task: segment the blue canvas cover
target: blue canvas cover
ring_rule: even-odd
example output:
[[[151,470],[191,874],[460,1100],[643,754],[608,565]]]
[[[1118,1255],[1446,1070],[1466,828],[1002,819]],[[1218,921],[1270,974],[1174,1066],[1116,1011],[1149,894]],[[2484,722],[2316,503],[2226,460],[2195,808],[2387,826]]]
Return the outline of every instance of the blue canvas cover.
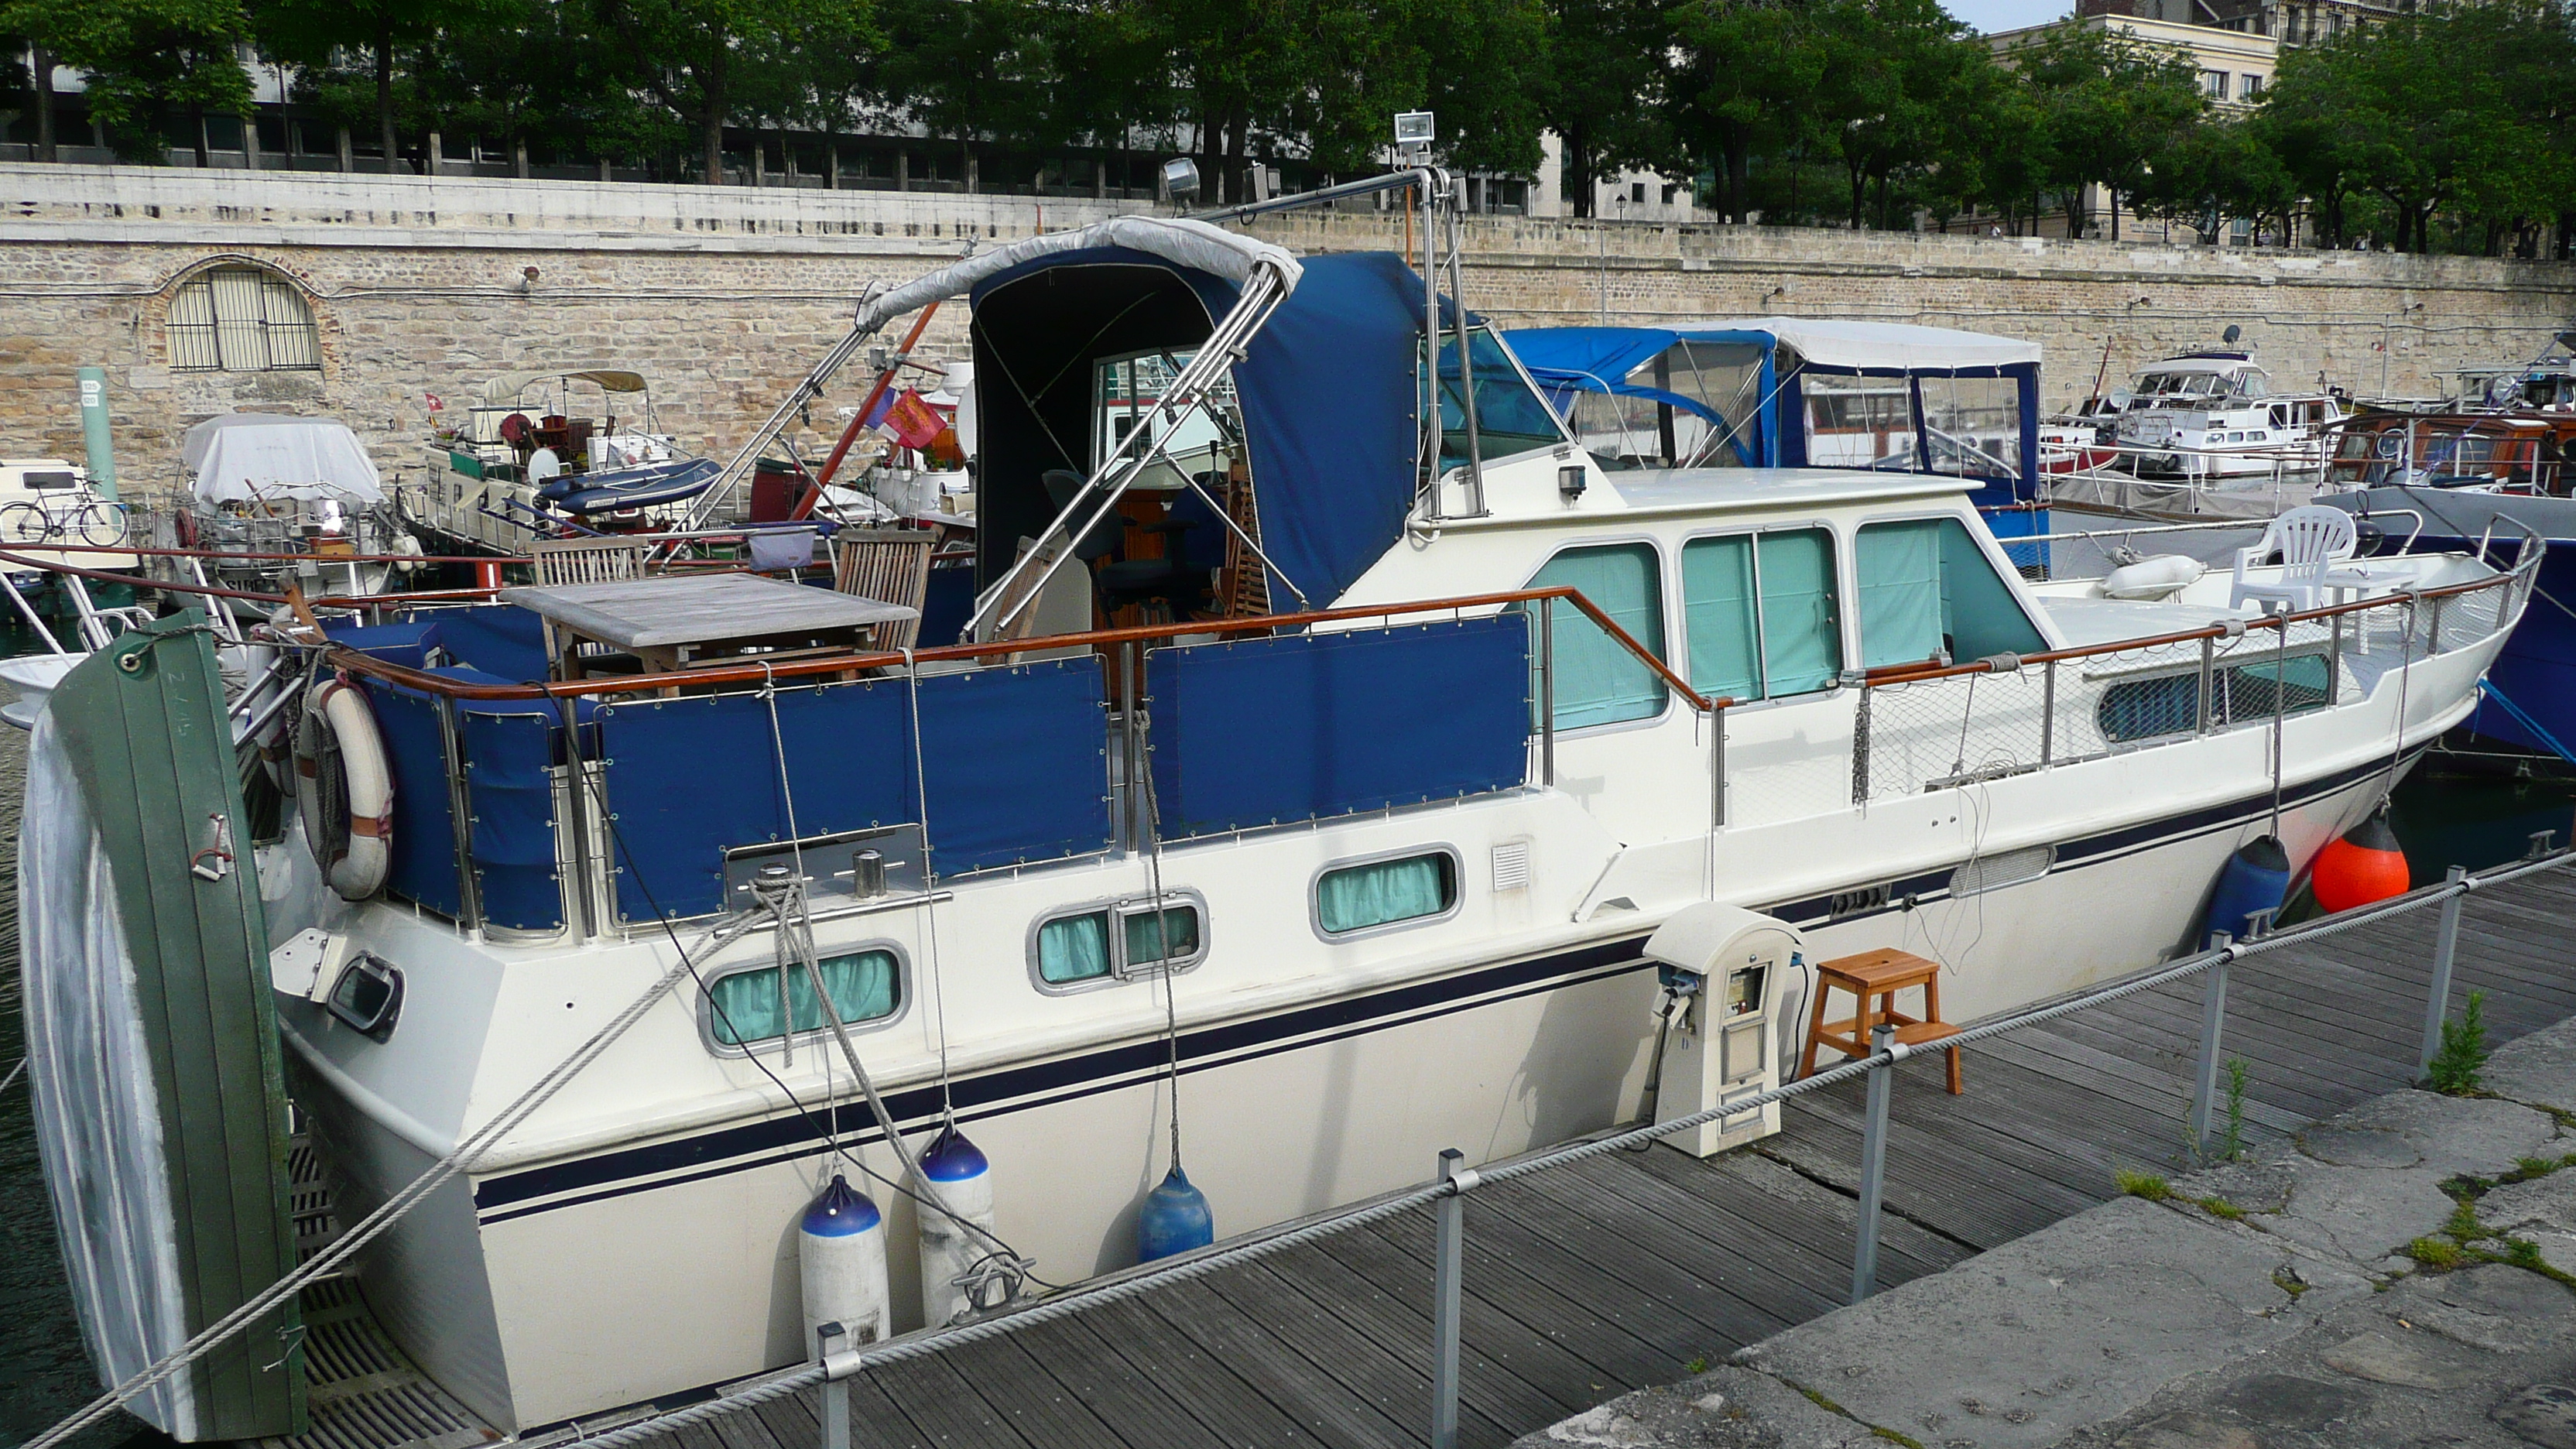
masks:
[[[776,731],[788,764],[783,788],[768,702],[754,694],[622,702],[598,712],[609,801],[619,826],[612,844],[619,915],[629,921],[702,915],[722,909],[725,851],[926,819],[934,869],[943,876],[1106,849],[1110,838],[1100,660],[1086,657],[925,677],[918,688],[922,729],[934,745],[925,762],[927,813],[918,804],[908,683],[900,678],[776,691]]]
[[[1511,788],[1526,778],[1530,672],[1526,615],[1510,613],[1484,618],[1348,632],[1299,634],[1151,651],[1145,675],[1152,704],[1151,768],[1163,833],[1176,838],[1332,816]]]
[[[1253,340],[1234,376],[1249,446],[1263,549],[1317,608],[1330,604],[1397,541],[1414,496],[1416,440],[1414,402],[1424,288],[1418,275],[1391,253],[1359,253],[1304,258],[1302,282]],[[1039,468],[1064,467],[1088,474],[1087,460],[1063,456],[1070,439],[1088,438],[1088,415],[1078,416],[1072,401],[1013,397],[1013,385],[1056,391],[1030,359],[1071,325],[1081,332],[1072,345],[1100,358],[1150,347],[1193,348],[1238,299],[1232,282],[1126,248],[1096,248],[1044,258],[989,277],[972,292],[988,492],[1001,492],[1021,473],[1031,485]],[[1150,269],[1166,274],[1184,288],[1153,300],[1163,315],[1148,327],[1145,313],[1104,306],[1098,325],[1071,324],[1039,295],[1012,289],[1046,273],[1048,287],[1083,269]],[[1015,517],[1008,498],[994,498],[1003,516],[986,531],[985,581],[1011,562],[1018,536],[1035,534],[1035,513]],[[1088,374],[1065,374],[1083,387],[1082,408],[1088,408]],[[1274,573],[1273,599],[1293,597]],[[1034,413],[1046,426],[1011,427]]]
[[[455,827],[437,705],[427,694],[374,680],[361,680],[386,751],[397,815],[390,843],[386,885],[394,893],[453,919],[463,913],[455,847]]]

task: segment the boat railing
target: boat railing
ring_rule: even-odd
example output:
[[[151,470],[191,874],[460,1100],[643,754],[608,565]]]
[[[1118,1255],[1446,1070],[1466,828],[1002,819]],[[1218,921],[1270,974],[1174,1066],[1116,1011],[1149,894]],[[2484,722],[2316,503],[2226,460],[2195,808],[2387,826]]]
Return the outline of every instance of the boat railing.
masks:
[[[2024,655],[2006,654],[1952,665],[1908,664],[1869,670],[1862,683],[1852,755],[1852,802],[1858,804],[1991,781],[2243,729],[2280,729],[2288,717],[2364,703],[2380,680],[2421,662],[2482,643],[2512,626],[2531,594],[2544,549],[2526,544],[2512,569],[2466,583],[2398,592],[2314,609],[2219,621],[2203,629]]]
[[[725,910],[762,864],[797,864],[821,901],[859,891],[856,850],[917,859],[923,890],[942,879],[1483,795],[1553,782],[1554,613],[1573,608],[1704,716],[1731,703],[1699,693],[1581,592],[1564,586],[1248,618],[1192,621],[909,651],[859,651],[633,675],[555,681],[535,616],[510,604],[420,608],[398,623],[341,631],[324,660],[367,689],[405,808],[395,831],[387,885],[397,894],[472,929],[595,934]],[[315,600],[317,608],[383,601]]]

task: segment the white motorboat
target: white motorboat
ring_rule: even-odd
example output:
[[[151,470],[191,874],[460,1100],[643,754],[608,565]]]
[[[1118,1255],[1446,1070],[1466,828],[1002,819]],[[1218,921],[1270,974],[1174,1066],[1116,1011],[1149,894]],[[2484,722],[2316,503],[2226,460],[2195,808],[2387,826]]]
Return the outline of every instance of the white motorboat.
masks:
[[[892,1250],[888,1330],[946,1319],[961,1295],[1073,1281],[1136,1261],[1141,1200],[1182,1165],[1230,1235],[1418,1181],[1446,1146],[1480,1163],[1636,1116],[1654,1053],[1658,973],[1641,944],[1681,911],[1738,910],[1797,946],[1755,971],[1714,965],[1694,1030],[1725,1029],[1724,1068],[1658,1082],[1662,1118],[1714,1108],[1774,1081],[1805,1023],[1812,961],[1883,946],[1936,958],[1949,1017],[1966,1019],[2143,967],[2199,941],[2212,882],[2240,845],[2270,832],[2298,866],[2375,806],[2415,751],[2463,716],[2530,583],[2461,554],[2355,561],[2328,591],[2253,570],[2312,609],[2276,625],[2213,576],[2136,603],[2080,578],[2026,583],[1967,501],[1973,479],[1886,471],[1602,468],[1576,445],[1507,348],[1392,255],[1306,257],[1196,223],[1128,218],[999,247],[870,302],[855,337],[941,297],[973,297],[981,411],[979,596],[970,621],[891,654],[863,634],[918,600],[762,597],[689,577],[518,591],[501,603],[429,608],[344,637],[302,715],[341,772],[255,861],[292,1089],[350,1222],[448,1160],[466,1164],[376,1239],[358,1269],[370,1309],[437,1383],[507,1433],[640,1403],[808,1357],[799,1217],[837,1175],[877,1197]],[[955,1241],[853,1081],[858,1064],[915,1146],[954,1126],[989,1162],[994,1209],[959,1281],[916,1245]],[[1213,614],[1101,635],[1110,568],[1156,560],[1153,529],[1225,529]],[[1104,364],[1146,355],[1180,362],[1158,406],[1222,409],[1223,458],[1173,481],[1148,430],[1095,426]],[[147,1359],[173,1341],[88,1298],[83,1311]],[[1693,1140],[1709,1152],[1777,1128],[1758,1111]],[[1438,405],[1417,425],[1426,332],[1437,342]],[[1087,479],[1044,476],[1085,435]],[[107,949],[100,925],[57,948]]]
[[[2169,358],[2138,371],[2128,388],[2108,396],[2109,456],[2085,452],[2071,433],[2059,436],[2058,457],[2081,461],[2052,484],[2052,498],[2063,503],[2161,514],[2262,519],[2305,503],[2314,495],[2333,446],[2334,430],[2351,414],[2343,398],[2331,393],[2274,392],[2268,372],[2242,351],[2200,351]]]

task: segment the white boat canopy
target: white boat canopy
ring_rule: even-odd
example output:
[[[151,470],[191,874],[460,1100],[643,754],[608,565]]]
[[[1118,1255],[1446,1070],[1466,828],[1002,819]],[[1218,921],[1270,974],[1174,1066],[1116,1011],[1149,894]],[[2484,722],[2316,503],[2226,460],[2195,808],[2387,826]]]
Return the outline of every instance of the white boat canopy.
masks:
[[[1767,317],[1751,319],[1705,319],[1692,322],[1690,331],[1763,331],[1795,349],[1806,362],[1825,367],[1935,371],[1946,368],[1996,367],[2042,361],[2042,348],[2038,342],[1990,334],[1906,324],[1830,319]]]
[[[193,497],[205,504],[282,499],[332,499],[361,506],[385,502],[378,471],[350,428],[334,420],[239,412],[211,418],[190,428],[183,439],[183,460],[193,475]]]
[[[641,374],[628,370],[587,367],[536,371],[521,371],[502,374],[487,381],[480,390],[484,403],[495,405],[509,404],[529,386],[542,382],[561,380],[587,381],[610,393],[635,393],[647,390],[647,381]]]
[[[1035,260],[1064,253],[1112,247],[1132,249],[1242,285],[1259,265],[1268,265],[1280,275],[1285,291],[1292,291],[1303,273],[1299,261],[1284,248],[1192,219],[1125,216],[1062,232],[1046,233],[976,254],[892,289],[860,305],[853,330],[864,334],[926,305],[967,294],[982,281]]]

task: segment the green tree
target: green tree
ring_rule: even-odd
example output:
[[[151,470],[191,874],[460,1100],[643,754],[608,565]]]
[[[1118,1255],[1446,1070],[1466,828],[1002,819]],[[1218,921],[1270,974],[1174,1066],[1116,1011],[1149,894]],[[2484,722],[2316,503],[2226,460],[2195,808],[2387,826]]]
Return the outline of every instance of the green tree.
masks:
[[[1633,167],[1676,169],[1665,90],[1670,32],[1658,0],[1551,0],[1552,58],[1536,94],[1540,117],[1559,138],[1561,175],[1579,218],[1593,215],[1596,184]]]
[[[630,82],[693,131],[701,146],[701,179],[707,184],[723,184],[723,132],[738,105],[776,106],[791,94],[805,64],[840,47],[873,43],[870,0],[594,0],[597,20],[623,47]]]
[[[119,154],[129,160],[160,160],[164,143],[158,125],[164,109],[176,109],[188,116],[199,165],[207,164],[203,122],[207,114],[249,115],[252,89],[238,55],[249,26],[240,0],[104,0],[76,5],[55,0],[12,0],[0,6],[0,29],[23,35],[56,60],[85,73],[90,114],[104,124]]]
[[[1813,99],[1829,59],[1804,0],[1684,0],[1670,15],[1679,62],[1672,84],[1673,123],[1684,154],[1697,158],[1713,174],[1718,210],[1729,222],[1743,222],[1754,209],[1752,166],[1756,153],[1797,154],[1813,122]]]
[[[1900,175],[1916,180],[1930,175],[1959,150],[1961,109],[1975,93],[1978,74],[1992,64],[1968,27],[1952,19],[1935,0],[1824,0],[1821,16],[1827,54],[1815,99],[1820,122],[1833,138],[1848,184],[1850,226],[1857,230],[1867,224],[1868,190],[1877,189],[1877,225],[1890,227],[1899,197],[1894,188]]]
[[[2111,30],[2066,24],[2011,52],[2011,62],[2024,73],[2046,115],[2054,166],[2050,181],[2064,191],[2071,235],[2084,235],[2090,228],[2087,187],[2099,183],[2109,192],[2110,237],[2118,239],[2121,197],[2143,188],[2153,158],[2175,145],[2206,109],[2193,62],[2183,53]]]
[[[255,31],[262,50],[303,70],[306,89],[329,108],[348,113],[351,93],[361,84],[372,92],[372,109],[388,173],[398,167],[397,77],[406,74],[400,54],[416,54],[447,29],[469,31],[503,25],[513,18],[509,7],[494,0],[259,0]],[[344,63],[362,51],[367,58],[363,82]]]

